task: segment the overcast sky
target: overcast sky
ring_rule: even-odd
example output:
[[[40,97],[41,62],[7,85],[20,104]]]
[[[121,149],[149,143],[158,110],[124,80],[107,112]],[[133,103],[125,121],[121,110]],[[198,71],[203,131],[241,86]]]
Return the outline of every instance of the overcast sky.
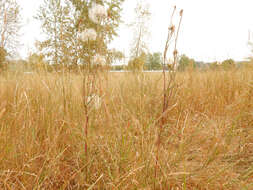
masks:
[[[232,58],[236,60],[242,60],[250,55],[250,48],[247,43],[249,36],[249,30],[253,30],[253,0],[145,0],[150,4],[150,8],[152,13],[152,18],[150,21],[150,31],[149,50],[152,52],[158,51],[162,53],[166,37],[169,20],[169,18],[175,4],[180,9],[184,9],[183,21],[178,43],[178,50],[180,54],[184,54],[199,61],[221,61],[228,58]],[[33,19],[33,17],[43,0],[19,0],[22,7],[22,13],[24,17],[24,24],[22,42],[24,44],[20,52],[22,57],[26,57],[30,51],[34,51],[34,42],[41,39],[42,33],[39,23]],[[128,52],[132,38],[132,33],[127,26],[123,24],[120,28],[119,33],[119,37],[114,40],[112,46],[128,53]],[[126,23],[130,23],[134,17],[133,16],[136,0],[126,0],[125,5],[124,3],[123,19]]]

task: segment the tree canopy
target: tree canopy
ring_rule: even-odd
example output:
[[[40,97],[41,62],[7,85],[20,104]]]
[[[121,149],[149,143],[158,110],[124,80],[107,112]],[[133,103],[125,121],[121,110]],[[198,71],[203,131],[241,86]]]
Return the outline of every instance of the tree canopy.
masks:
[[[8,54],[13,55],[17,54],[17,50],[19,43],[19,34],[21,27],[21,22],[20,7],[16,0],[4,0],[0,1],[0,47],[5,50]]]
[[[120,14],[124,0],[90,0],[86,1],[78,0],[44,0],[44,4],[40,9],[38,13],[37,19],[41,21],[44,31],[47,35],[47,39],[40,43],[40,48],[46,52],[47,58],[56,64],[62,63],[71,64],[90,64],[95,56],[98,54],[105,57],[107,61],[113,60],[108,58],[108,56],[113,54],[108,47],[108,45],[117,34],[117,28],[120,22]],[[103,18],[99,17],[103,14]]]

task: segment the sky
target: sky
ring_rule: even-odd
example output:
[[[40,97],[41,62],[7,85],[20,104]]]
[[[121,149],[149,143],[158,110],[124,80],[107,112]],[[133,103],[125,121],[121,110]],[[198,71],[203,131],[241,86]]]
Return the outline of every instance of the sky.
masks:
[[[183,19],[178,41],[178,50],[179,54],[184,54],[198,61],[221,61],[230,58],[239,61],[251,56],[250,47],[248,44],[249,36],[249,31],[253,31],[253,13],[252,9],[253,5],[253,0],[165,0],[145,0],[149,5],[152,16],[149,25],[150,36],[149,34],[148,48],[150,52],[163,52],[171,13],[175,4],[179,10],[183,8],[184,12]],[[18,0],[21,5],[24,23],[22,41],[23,46],[20,51],[20,54],[24,59],[30,52],[35,51],[34,42],[41,39],[43,34],[39,23],[33,18],[43,0]],[[130,45],[134,35],[127,25],[133,21],[134,17],[134,9],[136,4],[136,0],[126,0],[123,7],[122,18],[124,22],[118,30],[119,36],[114,40],[110,46],[120,50],[129,55]]]

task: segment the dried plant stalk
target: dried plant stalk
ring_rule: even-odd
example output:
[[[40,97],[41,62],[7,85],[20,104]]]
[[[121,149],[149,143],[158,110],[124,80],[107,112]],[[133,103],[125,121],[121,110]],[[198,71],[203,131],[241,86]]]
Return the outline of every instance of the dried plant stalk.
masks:
[[[183,10],[180,11],[180,18],[178,26],[176,31],[176,27],[173,24],[173,20],[176,10],[176,5],[173,10],[172,14],[170,18],[170,25],[168,29],[168,33],[165,45],[163,56],[163,102],[162,111],[160,119],[156,145],[157,145],[156,153],[155,168],[155,180],[157,177],[159,156],[159,154],[161,143],[161,138],[163,127],[165,126],[166,122],[166,113],[169,108],[169,102],[172,98],[173,96],[176,92],[176,87],[177,87],[175,79],[176,77],[176,69],[178,53],[177,50],[177,45],[178,37],[182,20],[183,14]],[[175,39],[174,43],[173,60],[172,66],[170,69],[168,73],[168,80],[167,82],[166,71],[166,67],[167,53],[172,39]],[[155,185],[154,183],[154,187],[155,189]]]

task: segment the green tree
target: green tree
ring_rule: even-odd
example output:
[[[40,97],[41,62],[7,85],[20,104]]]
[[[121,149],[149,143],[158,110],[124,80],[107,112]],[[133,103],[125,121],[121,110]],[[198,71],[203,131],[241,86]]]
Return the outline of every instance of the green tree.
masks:
[[[107,56],[112,52],[109,48],[108,45],[113,39],[117,34],[117,29],[121,21],[120,18],[120,13],[122,10],[122,4],[125,0],[91,0],[87,1],[77,0],[68,0],[72,3],[75,12],[79,13],[75,18],[74,26],[73,30],[78,33],[86,30],[87,29],[92,29],[96,31],[97,35],[96,39],[94,40],[81,41],[79,44],[78,58],[80,63],[91,63],[92,57],[98,54],[103,56]],[[91,10],[97,6],[103,6],[106,10],[106,16],[104,19],[96,21],[90,15]],[[109,58],[106,60],[112,61],[114,60]]]
[[[146,70],[161,70],[162,68],[162,54],[158,52],[156,52],[152,54],[149,53],[147,56],[146,63],[145,61],[144,68]]]
[[[43,30],[47,35],[47,39],[40,44],[41,49],[46,50],[46,56],[55,64],[63,63],[68,64],[76,64],[91,63],[93,58],[97,53],[106,57],[109,51],[108,45],[117,34],[116,30],[120,22],[120,13],[122,9],[121,7],[124,0],[90,0],[86,1],[80,0],[44,0],[44,4],[40,9],[37,17],[42,23]],[[95,7],[103,6],[106,10],[106,18],[96,20],[97,18],[91,15],[91,10]],[[95,38],[91,40],[90,39],[86,40],[84,38],[91,32],[95,33]]]
[[[210,69],[213,70],[217,70],[219,68],[219,64],[216,60],[215,62],[208,63]]]
[[[40,51],[44,54],[51,63],[56,64],[68,64],[71,60],[73,49],[75,47],[72,42],[74,34],[73,34],[71,29],[74,25],[73,24],[74,20],[73,15],[71,11],[71,5],[68,1],[60,0],[44,0],[43,4],[40,8],[36,17],[36,19],[41,21],[43,31],[46,35],[46,39],[42,42],[38,42],[37,46],[38,46]]]
[[[17,48],[19,44],[19,34],[21,27],[21,22],[20,7],[17,3],[16,0],[3,0],[1,1],[0,2],[0,47],[6,51],[11,55],[15,55],[17,52]]]
[[[112,65],[111,68],[111,70],[118,71],[124,70],[125,66],[126,65]]]
[[[143,70],[144,65],[146,61],[147,55],[143,52],[137,57],[135,57],[131,59],[130,60],[128,63],[128,67],[127,65],[128,70],[130,70],[134,72],[139,72]]]
[[[147,48],[147,37],[149,33],[148,24],[149,21],[151,17],[151,13],[149,9],[149,5],[144,1],[140,0],[138,0],[137,3],[135,10],[135,18],[134,22],[130,24],[130,26],[133,30],[134,35],[133,40],[131,51],[131,57],[136,58],[137,58],[143,53],[141,52],[146,52]]]
[[[224,60],[221,64],[222,68],[226,70],[227,70],[231,69],[235,67],[235,61],[232,59],[226,59],[228,60]]]
[[[121,60],[125,58],[125,55],[120,51],[115,50],[117,49],[112,49],[110,50],[109,50],[107,54],[108,54],[108,59],[110,63],[114,63]]]
[[[180,71],[184,71],[188,69],[194,69],[196,66],[195,60],[190,58],[185,55],[182,55],[180,58],[178,66],[178,70]]]
[[[28,58],[28,69],[33,70],[39,71],[43,71],[47,70],[49,66],[48,65],[46,61],[45,60],[45,56],[42,54],[32,53],[34,54],[31,54]]]

